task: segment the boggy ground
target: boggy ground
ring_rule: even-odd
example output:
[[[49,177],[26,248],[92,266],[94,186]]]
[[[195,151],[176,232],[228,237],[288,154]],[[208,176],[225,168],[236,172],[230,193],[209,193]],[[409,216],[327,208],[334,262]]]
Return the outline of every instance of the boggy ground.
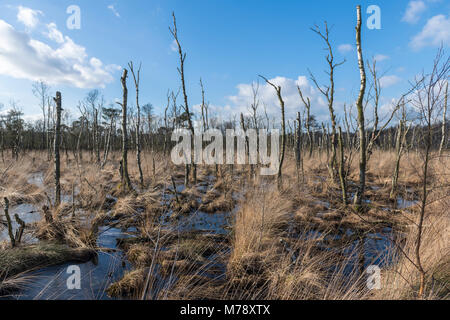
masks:
[[[299,174],[292,155],[288,155],[283,168],[283,183],[280,191],[273,177],[251,177],[248,166],[199,166],[197,183],[184,187],[184,168],[174,166],[166,155],[143,153],[144,187],[139,186],[137,166],[131,156],[129,169],[135,192],[124,194],[121,190],[117,153],[102,169],[93,162],[89,153],[84,154],[79,165],[70,154],[63,158],[61,168],[63,203],[57,208],[53,208],[53,165],[44,154],[30,151],[17,162],[7,160],[0,164],[0,198],[9,197],[11,214],[18,213],[27,224],[23,241],[14,248],[10,248],[3,214],[0,215],[0,291],[3,295],[18,294],[35,280],[29,272],[65,262],[78,263],[97,258],[95,254],[121,252],[124,266],[128,266],[119,279],[110,280],[105,286],[108,296],[116,298],[178,299],[409,299],[416,297],[419,274],[414,264],[414,248],[419,207],[421,158],[414,152],[404,155],[401,167],[398,200],[392,201],[389,196],[394,160],[394,153],[376,151],[369,161],[365,211],[357,212],[350,206],[342,206],[340,186],[328,178],[325,153],[316,153],[304,159],[303,174]],[[430,203],[427,210],[421,255],[427,274],[427,299],[449,298],[449,207],[448,158],[433,158]],[[371,265],[381,266],[381,287],[377,290],[368,290],[366,268]],[[119,230],[113,246],[106,246],[99,240],[107,229]],[[349,175],[349,199],[356,190],[357,171],[355,161]]]

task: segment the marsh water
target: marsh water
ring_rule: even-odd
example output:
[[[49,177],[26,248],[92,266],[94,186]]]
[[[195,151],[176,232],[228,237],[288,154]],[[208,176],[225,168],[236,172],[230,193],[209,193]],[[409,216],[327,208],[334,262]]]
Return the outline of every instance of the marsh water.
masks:
[[[67,263],[43,268],[31,273],[29,283],[18,293],[7,298],[13,299],[68,300],[97,300],[112,299],[105,293],[109,286],[123,277],[124,273],[131,269],[131,265],[127,260],[124,253],[118,246],[118,240],[138,236],[138,230],[134,227],[122,229],[105,225],[99,228],[97,243],[99,249],[97,259],[84,263]],[[231,220],[238,208],[237,207],[231,212],[206,213],[198,210],[189,214],[179,216],[175,225],[169,219],[172,212],[169,211],[159,219],[162,226],[177,232],[200,232],[210,234],[225,235],[230,232]],[[362,249],[364,269],[372,263],[381,267],[389,263],[388,255],[393,250],[393,239],[396,233],[390,228],[382,228],[371,233],[365,234],[363,238],[354,241],[346,247],[347,254],[351,255],[357,246]],[[17,213],[22,220],[29,224],[39,221],[41,217],[38,206],[28,204],[22,204],[9,208],[12,216]],[[76,264],[81,270],[81,289],[68,290],[67,282],[72,273],[68,273],[69,267]],[[325,240],[334,241],[344,237],[351,237],[353,233],[352,229],[343,230],[337,235],[326,235]],[[43,174],[37,173],[30,177],[29,182],[43,187]],[[361,256],[352,256],[346,272],[350,273],[355,266],[361,263]],[[405,208],[415,205],[415,201],[398,198],[397,208]],[[6,228],[0,226],[0,241],[8,241],[8,233]],[[162,202],[169,202],[173,196],[173,192],[163,192]],[[39,241],[27,232],[23,242],[32,243]],[[209,183],[198,185],[198,189],[204,192],[208,191]],[[225,273],[225,265],[216,262],[218,268]],[[320,232],[313,232],[307,237],[317,237],[321,236]],[[177,192],[183,192],[184,185],[177,185]],[[65,195],[64,201],[72,201],[71,196]],[[215,263],[213,254],[210,258],[211,263]],[[233,195],[238,200],[239,194]],[[18,227],[14,221],[14,228]],[[168,190],[173,191],[169,186]]]
[[[68,279],[72,273],[68,273],[69,267],[75,263],[67,263],[60,265],[45,268],[32,273],[33,278],[31,283],[23,290],[15,296],[15,298],[29,300],[33,299],[46,300],[98,300],[109,299],[106,293],[108,286],[122,277],[125,271],[130,269],[130,265],[124,257],[123,252],[116,249],[116,239],[120,237],[123,238],[129,236],[132,231],[122,230],[114,228],[102,227],[96,244],[100,247],[111,250],[107,252],[104,250],[98,252],[97,259],[85,263],[77,264],[80,268],[81,273],[81,289],[77,289],[69,290],[67,284]]]

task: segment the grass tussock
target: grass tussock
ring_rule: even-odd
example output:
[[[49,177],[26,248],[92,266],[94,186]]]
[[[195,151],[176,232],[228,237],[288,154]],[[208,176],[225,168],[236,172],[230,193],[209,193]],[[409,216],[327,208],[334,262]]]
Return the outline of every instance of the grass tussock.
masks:
[[[95,255],[95,251],[85,248],[71,248],[65,245],[50,243],[44,243],[40,243],[35,245],[23,246],[10,249],[4,249],[0,251],[0,275],[7,277],[13,276],[25,271],[31,270],[37,268],[71,261],[76,262],[85,262],[91,260]]]

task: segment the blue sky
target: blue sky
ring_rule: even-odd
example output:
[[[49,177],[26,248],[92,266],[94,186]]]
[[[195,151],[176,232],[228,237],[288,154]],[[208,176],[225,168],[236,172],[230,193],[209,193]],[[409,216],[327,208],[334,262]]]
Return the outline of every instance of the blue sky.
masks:
[[[156,113],[160,113],[166,101],[166,90],[178,90],[177,53],[172,50],[172,39],[168,29],[172,11],[176,13],[180,39],[187,56],[185,72],[190,105],[198,105],[201,101],[199,78],[203,79],[207,98],[215,114],[227,117],[232,113],[245,112],[250,101],[250,85],[261,74],[282,85],[288,112],[291,116],[302,107],[294,85],[299,84],[313,101],[312,112],[325,122],[327,115],[326,105],[308,78],[308,68],[313,72],[321,83],[326,83],[324,45],[321,39],[308,28],[317,23],[321,28],[325,19],[332,28],[330,36],[334,47],[336,60],[347,59],[346,63],[336,71],[336,108],[340,113],[343,103],[352,104],[356,98],[359,82],[355,46],[356,5],[361,3],[363,14],[363,53],[365,59],[377,58],[380,73],[384,74],[382,99],[383,109],[388,110],[391,99],[400,96],[408,87],[408,81],[424,69],[429,69],[439,43],[443,43],[447,49],[450,44],[450,1],[441,0],[388,1],[378,0],[371,1],[215,0],[149,0],[145,1],[63,0],[16,1],[0,0],[0,103],[7,109],[11,99],[16,99],[27,117],[34,118],[40,115],[37,99],[32,94],[32,83],[39,78],[51,83],[52,91],[62,91],[64,106],[76,115],[75,106],[91,88],[100,88],[108,103],[121,96],[120,66],[125,66],[131,60],[142,63],[141,102],[154,104]],[[378,5],[381,11],[381,30],[370,30],[364,25],[368,17],[366,10],[369,5]],[[260,84],[260,94],[270,114],[278,113],[277,101],[272,88]],[[77,5],[81,10],[81,29],[70,30],[65,26],[69,15],[65,10],[71,5]],[[134,101],[134,88],[129,78],[130,102]]]

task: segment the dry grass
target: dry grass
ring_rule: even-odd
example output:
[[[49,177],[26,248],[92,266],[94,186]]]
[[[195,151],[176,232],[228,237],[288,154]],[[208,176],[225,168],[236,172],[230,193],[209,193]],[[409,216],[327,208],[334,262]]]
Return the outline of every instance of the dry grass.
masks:
[[[389,198],[395,156],[390,152],[375,151],[371,156],[367,173],[367,198],[370,202],[362,214],[342,205],[339,185],[328,177],[326,153],[315,154],[310,158],[306,155],[303,165],[304,175],[298,173],[292,154],[287,155],[283,169],[283,189],[278,191],[274,177],[258,177],[252,182],[247,166],[235,166],[232,173],[227,166],[220,167],[220,175],[215,178],[215,167],[198,167],[198,185],[189,187],[178,193],[179,203],[173,195],[171,177],[175,179],[177,185],[183,184],[183,168],[174,166],[164,155],[143,153],[143,164],[145,188],[138,187],[138,173],[135,158],[130,156],[129,169],[136,194],[121,193],[118,166],[119,153],[111,152],[111,161],[102,169],[90,161],[89,153],[85,153],[81,165],[72,160],[62,160],[62,178],[63,203],[55,209],[52,204],[52,164],[46,161],[46,155],[31,152],[12,165],[0,164],[0,183],[0,196],[8,196],[12,206],[21,203],[46,204],[54,222],[49,223],[42,217],[41,221],[27,228],[59,248],[78,247],[95,249],[99,226],[136,227],[140,235],[131,239],[123,239],[121,246],[134,269],[109,288],[109,294],[116,297],[139,298],[148,279],[152,299],[199,299],[203,298],[236,299],[415,299],[419,274],[412,258],[416,237],[417,205],[405,210],[396,208]],[[421,254],[427,274],[427,299],[449,299],[450,260],[449,187],[448,181],[450,162],[448,158],[434,160],[431,167],[431,192],[428,205]],[[406,255],[393,250],[390,257],[395,263],[382,272],[382,290],[370,291],[364,286],[366,277],[355,263],[360,247],[350,247],[362,237],[387,225],[402,233],[398,243]],[[172,212],[171,217],[187,216],[198,210],[214,214],[221,212],[235,212],[230,235],[215,236],[192,232],[178,233],[176,219],[169,220],[161,230],[160,218]],[[399,196],[418,200],[422,159],[417,152],[404,154],[399,177]],[[1,282],[5,289],[22,278],[10,276],[50,261],[42,256],[30,259],[17,255],[17,266],[23,259],[23,266],[12,272],[10,263],[8,277]],[[349,178],[349,195],[355,191],[357,179],[357,159],[353,158]],[[349,228],[357,235],[335,239],[331,237]],[[32,252],[24,247],[15,249],[14,254]],[[154,275],[156,269],[165,280],[161,284]],[[42,181],[29,180],[37,173],[42,173]],[[167,202],[161,201],[165,195],[171,197]],[[0,254],[14,252],[3,249]],[[55,263],[63,258],[49,259]],[[63,259],[70,258],[64,252]]]
[[[291,235],[289,229],[294,224],[293,203],[286,196],[279,193],[273,185],[273,189],[257,189],[248,194],[236,216],[232,246],[233,250],[228,261],[227,272],[229,282],[223,297],[235,299],[340,299],[361,297],[361,290],[345,283],[342,271],[349,263],[348,259],[342,259],[335,253],[321,249],[320,243],[324,241],[326,233],[317,233],[312,229],[306,228]],[[330,271],[336,267],[334,274]]]
[[[450,299],[450,188],[448,179],[450,175],[449,158],[434,158],[431,164],[432,179],[430,195],[427,202],[420,254],[422,264],[426,273],[425,299]],[[406,239],[402,244],[402,251],[396,255],[397,263],[383,273],[383,282],[381,290],[374,295],[375,298],[390,299],[416,299],[419,285],[419,272],[416,266],[415,253],[417,237],[418,207],[413,212]]]

